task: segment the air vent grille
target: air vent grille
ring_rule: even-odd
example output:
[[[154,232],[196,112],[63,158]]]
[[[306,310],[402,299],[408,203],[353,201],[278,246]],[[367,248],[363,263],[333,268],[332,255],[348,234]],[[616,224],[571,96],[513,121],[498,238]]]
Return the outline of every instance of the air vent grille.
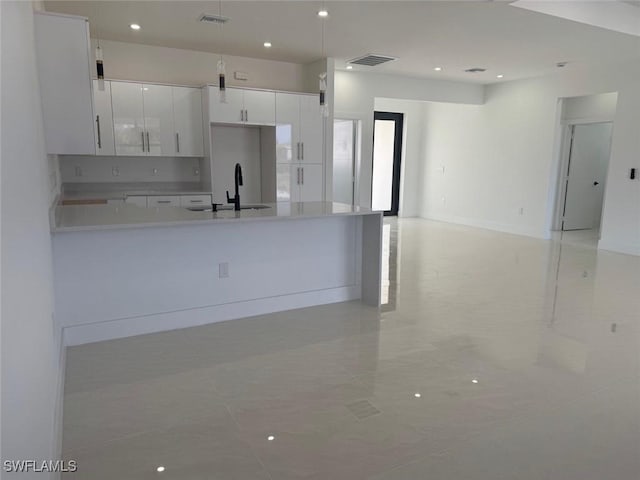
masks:
[[[220,24],[224,24],[228,22],[230,18],[224,16],[216,15],[203,14],[200,18],[200,22],[209,23]]]
[[[388,56],[375,54],[367,54],[367,55],[350,60],[348,63],[352,64],[368,66],[375,66],[392,61],[396,60],[396,58]]]
[[[465,72],[470,73],[478,73],[485,72],[486,70],[485,68],[475,67],[474,68],[470,68],[465,70]]]

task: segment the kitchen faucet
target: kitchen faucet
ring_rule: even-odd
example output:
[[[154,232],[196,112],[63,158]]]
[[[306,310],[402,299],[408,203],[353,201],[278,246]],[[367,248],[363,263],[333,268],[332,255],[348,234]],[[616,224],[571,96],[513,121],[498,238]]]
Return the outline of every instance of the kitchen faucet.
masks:
[[[226,191],[227,201],[229,203],[234,203],[234,211],[241,211],[240,203],[239,186],[243,186],[243,181],[241,165],[238,163],[236,163],[235,168],[235,196],[232,198],[229,197],[229,193],[230,192]]]

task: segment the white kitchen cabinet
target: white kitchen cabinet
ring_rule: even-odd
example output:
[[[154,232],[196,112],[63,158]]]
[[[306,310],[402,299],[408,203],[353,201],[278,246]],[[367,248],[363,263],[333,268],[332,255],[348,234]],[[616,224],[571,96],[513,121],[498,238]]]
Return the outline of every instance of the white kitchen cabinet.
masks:
[[[276,157],[278,163],[298,162],[323,164],[323,121],[317,97],[312,95],[285,93],[277,92],[276,97]]]
[[[98,87],[98,81],[93,79],[94,103],[96,116],[95,121],[95,149],[96,155],[106,155],[111,156],[115,155],[114,131],[111,98],[111,82],[107,81],[104,82],[104,89],[102,92]]]
[[[211,195],[180,195],[180,207],[210,207],[212,202],[211,199]]]
[[[135,205],[141,207],[147,207],[147,196],[141,195],[135,195],[133,196],[127,196],[125,202],[125,203]]]
[[[164,195],[162,196],[147,196],[147,207],[152,207],[171,206],[180,207],[180,196],[176,195]]]
[[[323,197],[323,165],[315,164],[308,164],[302,165],[298,163],[292,164],[277,164],[276,169],[277,201],[305,202],[318,201],[322,201]]]
[[[233,88],[226,88],[226,103],[220,102],[219,93],[219,88],[214,86],[209,86],[209,121],[213,123],[236,124],[263,125],[275,125],[275,94],[274,92]]]
[[[146,150],[147,155],[156,156],[161,156],[174,155],[176,150],[176,141],[173,116],[172,86],[164,85],[157,85],[143,84],[142,89]]]
[[[181,87],[172,87],[173,101],[173,108],[175,135],[175,156],[196,156],[200,157],[204,155],[203,123],[202,108],[202,97],[201,90],[197,88]]]
[[[34,16],[34,26],[35,44],[42,110],[46,153],[53,154],[95,155],[93,96],[90,68],[91,62],[88,22],[86,18],[37,11]]]
[[[147,156],[143,101],[143,87],[141,84],[124,82],[111,82],[111,91],[113,111],[113,118],[115,141],[115,150],[117,155],[134,156]]]

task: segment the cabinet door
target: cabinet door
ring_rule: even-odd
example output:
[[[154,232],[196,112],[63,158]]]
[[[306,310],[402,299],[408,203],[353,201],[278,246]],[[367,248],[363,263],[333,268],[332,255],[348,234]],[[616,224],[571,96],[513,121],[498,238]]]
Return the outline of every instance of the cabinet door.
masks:
[[[147,196],[147,207],[158,207],[167,206],[180,207],[180,196],[174,195],[167,195],[163,196]]]
[[[176,151],[175,128],[174,130],[173,113],[172,87],[164,85],[148,85],[146,84],[142,86],[145,126],[145,136],[147,153],[154,156],[169,155],[175,155]]]
[[[127,196],[125,202],[125,203],[135,205],[139,207],[147,207],[147,197],[145,196]]]
[[[273,92],[250,90],[244,90],[245,123],[253,125],[275,125],[275,93]]]
[[[281,202],[298,201],[291,198],[298,198],[299,194],[299,187],[297,184],[297,171],[296,166],[289,164],[276,164],[276,201]]]
[[[226,103],[220,102],[218,87],[209,87],[209,120],[213,123],[225,123],[229,124],[238,123],[243,123],[243,112],[244,108],[243,97],[243,93],[242,89],[226,88]]]
[[[111,97],[111,83],[107,81],[104,82],[104,91],[99,90],[97,80],[93,80],[94,99],[95,113],[96,111],[95,129],[96,155],[107,155],[111,156],[115,155],[114,131],[112,110]]]
[[[300,186],[300,202],[322,201],[323,197],[323,165],[319,164],[313,165],[306,164],[300,166],[301,171]]]
[[[86,18],[59,15],[42,12],[35,12],[34,19],[35,49],[36,53],[43,121],[46,153],[54,154],[95,155],[93,97],[90,70],[91,61],[88,23]],[[13,49],[18,54],[21,45],[13,45]]]
[[[283,163],[299,161],[301,152],[299,129],[300,119],[300,96],[295,94],[280,93],[276,93],[276,162]]]
[[[173,104],[176,150],[176,156],[203,156],[203,126],[201,89],[182,87],[172,87],[173,95]]]
[[[301,160],[305,163],[314,163],[319,164],[323,163],[323,127],[326,119],[321,114],[318,97],[309,95],[300,95],[301,114],[300,115],[300,141],[302,145],[302,149]]]
[[[117,155],[134,156],[147,155],[146,146],[146,139],[144,139],[144,127],[143,94],[142,85],[133,83],[121,82],[111,82],[111,91],[113,111],[113,118],[115,141],[115,150]]]

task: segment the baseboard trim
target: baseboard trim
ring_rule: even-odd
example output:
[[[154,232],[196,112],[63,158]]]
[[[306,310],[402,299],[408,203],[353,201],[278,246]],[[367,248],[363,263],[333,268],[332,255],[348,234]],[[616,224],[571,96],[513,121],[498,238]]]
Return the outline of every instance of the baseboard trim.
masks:
[[[604,250],[629,255],[640,256],[640,246],[637,245],[621,244],[615,242],[611,242],[604,240],[600,240],[598,243],[598,250]]]
[[[526,226],[520,226],[513,224],[503,224],[503,223],[487,221],[464,217],[450,215],[430,214],[426,214],[419,217],[425,219],[484,229],[510,234],[537,238],[540,239],[548,239],[550,235],[546,235],[539,230]]]
[[[151,333],[173,330],[282,311],[319,305],[354,300],[361,298],[361,285],[355,285],[266,298],[191,309],[171,312],[166,312],[141,316],[73,326],[64,328],[64,345],[72,346]]]

